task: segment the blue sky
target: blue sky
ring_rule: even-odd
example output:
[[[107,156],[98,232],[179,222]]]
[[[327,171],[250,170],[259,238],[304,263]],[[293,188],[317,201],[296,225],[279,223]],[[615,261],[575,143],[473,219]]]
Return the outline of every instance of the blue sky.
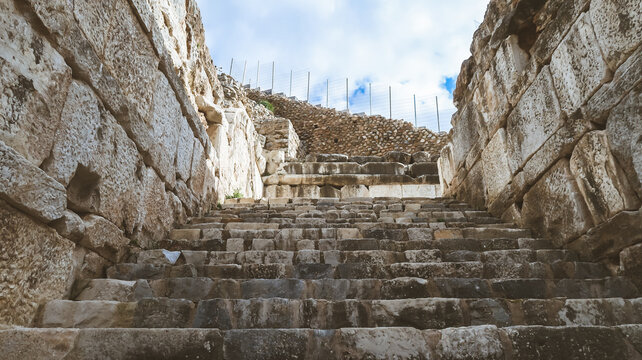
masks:
[[[222,67],[225,72],[229,71],[231,58],[236,59],[232,74],[240,81],[245,67],[245,82],[257,86],[257,61],[260,65],[259,84],[263,89],[271,88],[272,61],[275,65],[275,89],[289,95],[290,70],[293,72],[292,95],[307,99],[307,76],[310,71],[310,102],[346,108],[346,77],[349,84],[350,110],[354,112],[369,112],[370,95],[369,84],[372,83],[373,112],[389,115],[388,102],[392,93],[393,117],[414,121],[414,94],[418,111],[418,125],[436,129],[435,97],[438,97],[442,130],[449,128],[449,116],[453,110],[451,95],[461,63],[471,54],[469,50],[473,33],[483,19],[487,0],[198,0],[206,32],[207,43],[216,65]]]

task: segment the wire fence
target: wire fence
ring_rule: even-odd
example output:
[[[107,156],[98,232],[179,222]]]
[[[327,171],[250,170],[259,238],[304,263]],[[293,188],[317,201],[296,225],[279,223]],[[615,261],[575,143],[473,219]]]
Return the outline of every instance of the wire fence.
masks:
[[[320,79],[313,77],[309,69],[282,72],[277,69],[274,62],[266,63],[259,62],[251,64],[246,61],[240,62],[232,59],[229,68],[223,70],[239,82],[253,89],[272,90],[273,94],[281,93],[289,97],[293,97],[314,104],[343,111],[347,110],[352,113],[363,113],[367,115],[379,115],[393,119],[401,119],[420,127],[425,127],[433,131],[448,131],[451,127],[450,118],[457,109],[443,98],[433,95],[423,95],[415,94],[408,86],[400,85],[391,85],[361,81],[352,81],[348,78],[340,78]],[[451,106],[442,106],[447,104]]]

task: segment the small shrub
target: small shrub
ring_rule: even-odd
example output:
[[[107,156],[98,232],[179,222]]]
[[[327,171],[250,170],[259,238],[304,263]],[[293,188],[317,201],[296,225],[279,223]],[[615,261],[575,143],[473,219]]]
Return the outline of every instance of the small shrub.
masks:
[[[226,199],[239,199],[243,197],[242,192],[241,194],[240,189],[235,189],[232,195],[226,195]]]
[[[259,102],[261,103],[260,104],[267,108],[269,111],[274,112],[274,105],[268,101],[267,100],[263,100]]]

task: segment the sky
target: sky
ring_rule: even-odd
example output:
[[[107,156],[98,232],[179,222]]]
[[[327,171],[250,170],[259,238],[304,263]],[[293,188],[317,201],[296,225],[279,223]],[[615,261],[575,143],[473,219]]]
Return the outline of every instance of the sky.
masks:
[[[372,101],[372,112],[388,117],[392,107],[392,117],[415,122],[414,109],[417,108],[417,125],[444,131],[450,129],[450,117],[455,110],[452,101],[452,95],[461,64],[470,54],[472,35],[483,19],[488,0],[202,0],[198,0],[206,32],[206,40],[216,65],[228,73],[233,59],[232,74],[237,80],[257,86],[257,67],[259,68],[258,85],[263,89],[272,89],[272,70],[274,62],[274,90],[308,100],[308,71],[310,78],[309,102],[343,110],[348,107],[352,113],[369,112]],[[437,125],[437,101],[440,119]]]

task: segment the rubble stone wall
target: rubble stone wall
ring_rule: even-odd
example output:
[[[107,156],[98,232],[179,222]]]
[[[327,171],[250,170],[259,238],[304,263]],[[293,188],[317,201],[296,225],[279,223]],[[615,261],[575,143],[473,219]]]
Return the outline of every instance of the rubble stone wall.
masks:
[[[402,151],[410,153],[425,151],[438,155],[441,149],[445,145],[449,138],[447,134],[436,134],[424,128],[416,128],[411,123],[400,120],[392,120],[379,116],[368,116],[348,113],[313,105],[304,101],[288,98],[280,94],[271,95],[255,90],[248,90],[248,96],[255,101],[267,100],[275,106],[274,112],[277,116],[290,119],[305,148],[308,153],[334,153],[350,155],[369,155],[382,156],[391,151]]]
[[[442,150],[439,165],[444,192],[469,202],[479,208],[488,208],[492,214],[534,229],[538,235],[551,239],[557,246],[577,249],[585,258],[618,260],[622,271],[639,274],[642,268],[639,258],[642,251],[642,217],[640,209],[642,192],[642,8],[637,0],[528,0],[514,1],[492,0],[489,5],[484,21],[476,32],[471,47],[472,56],[463,63],[454,96],[458,109],[452,120],[452,141]]]
[[[29,325],[42,302],[67,296],[75,279],[104,276],[105,267],[125,257],[128,245],[147,247],[164,238],[174,225],[185,222],[187,216],[199,215],[237,187],[247,196],[262,196],[261,163],[265,166],[260,141],[245,107],[235,107],[226,100],[204,41],[204,33],[195,1],[151,0],[9,0],[0,2],[0,235],[0,324]]]

